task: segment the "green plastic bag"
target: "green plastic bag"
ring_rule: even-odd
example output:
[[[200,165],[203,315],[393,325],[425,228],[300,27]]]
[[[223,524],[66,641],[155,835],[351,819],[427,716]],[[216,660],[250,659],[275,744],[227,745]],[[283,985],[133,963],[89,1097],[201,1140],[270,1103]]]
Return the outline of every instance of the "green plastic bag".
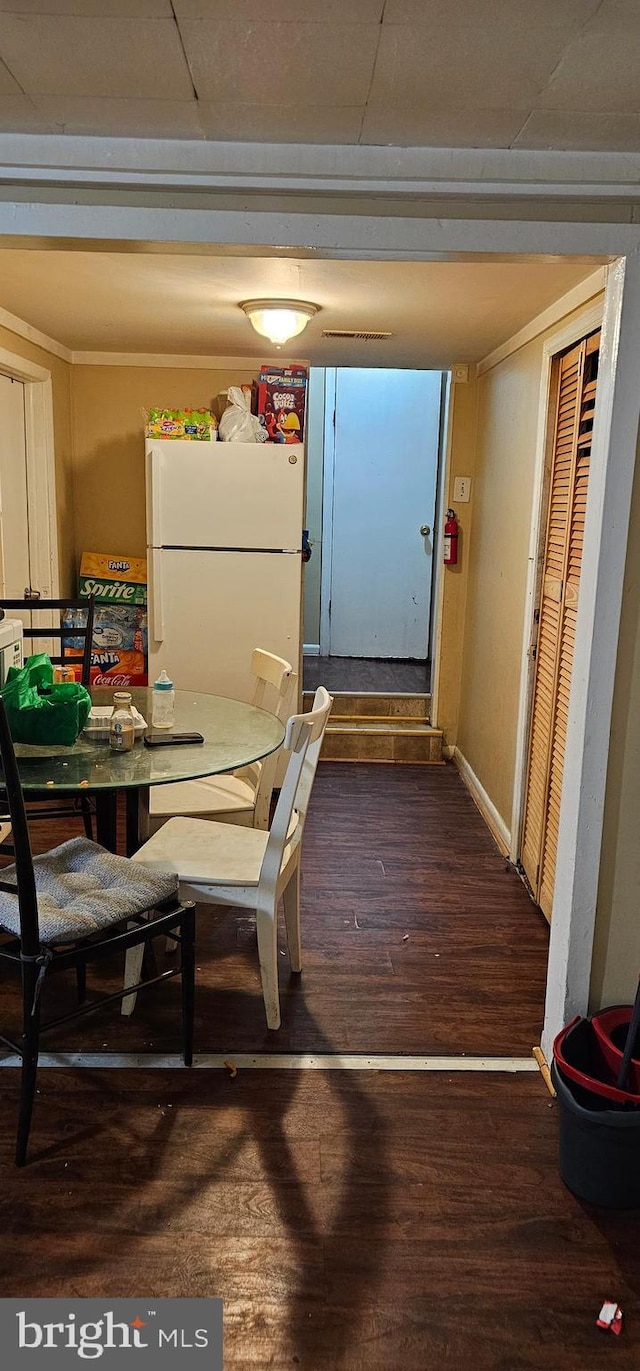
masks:
[[[53,665],[47,654],[37,654],[28,658],[23,668],[9,668],[6,682],[0,691],[3,699],[13,742],[40,745],[72,745],[84,727],[91,708],[91,698],[84,686],[76,683],[53,683]]]

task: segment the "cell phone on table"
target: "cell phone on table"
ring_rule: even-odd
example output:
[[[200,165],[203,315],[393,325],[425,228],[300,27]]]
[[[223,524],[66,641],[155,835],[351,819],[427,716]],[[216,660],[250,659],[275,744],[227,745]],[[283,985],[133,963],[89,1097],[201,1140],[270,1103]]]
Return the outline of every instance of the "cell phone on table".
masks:
[[[186,733],[153,733],[149,734],[144,737],[144,745],[151,748],[155,747],[200,744],[204,743],[204,736],[198,732],[188,732]]]

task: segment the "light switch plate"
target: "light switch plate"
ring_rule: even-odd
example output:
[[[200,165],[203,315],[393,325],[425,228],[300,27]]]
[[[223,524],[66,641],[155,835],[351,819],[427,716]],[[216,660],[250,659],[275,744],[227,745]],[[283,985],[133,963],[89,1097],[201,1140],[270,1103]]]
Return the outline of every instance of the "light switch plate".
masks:
[[[462,503],[469,502],[470,498],[471,484],[471,478],[464,476],[454,478],[453,498],[455,502]]]

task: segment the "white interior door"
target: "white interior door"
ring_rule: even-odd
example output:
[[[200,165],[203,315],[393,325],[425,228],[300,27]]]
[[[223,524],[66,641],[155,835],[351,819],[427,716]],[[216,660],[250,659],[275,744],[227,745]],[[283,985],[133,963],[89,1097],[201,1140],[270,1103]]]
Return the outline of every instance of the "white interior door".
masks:
[[[442,373],[429,371],[341,369],[336,369],[329,651],[331,655],[376,658],[426,658],[429,635],[432,564]]]
[[[25,408],[24,383],[0,374],[0,559],[1,593],[6,598],[22,598],[30,584],[29,520],[25,428]]]

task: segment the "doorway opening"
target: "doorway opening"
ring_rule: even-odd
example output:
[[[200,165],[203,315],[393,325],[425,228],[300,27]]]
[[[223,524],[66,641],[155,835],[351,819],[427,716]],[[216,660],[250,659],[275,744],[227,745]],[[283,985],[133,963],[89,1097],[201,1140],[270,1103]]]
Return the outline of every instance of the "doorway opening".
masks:
[[[25,385],[13,377],[0,373],[0,591],[4,598],[22,598],[31,587],[30,537],[25,408]]]
[[[603,740],[596,726],[594,734],[594,721],[589,717],[588,748],[583,747],[581,752],[578,746],[584,739],[585,733],[584,729],[586,704],[591,702],[593,697],[591,667],[591,654],[586,635],[596,600],[601,600],[601,566],[604,562],[601,553],[603,545],[606,553],[613,552],[607,541],[612,520],[603,522],[605,540],[596,540],[595,534],[600,532],[598,519],[591,519],[592,526],[591,537],[586,537],[585,547],[592,550],[593,571],[588,580],[586,596],[584,584],[581,590],[581,609],[580,622],[587,625],[587,629],[579,629],[577,635],[576,661],[580,667],[579,679],[585,683],[578,700],[578,732],[574,729],[568,736],[567,757],[568,763],[573,763],[574,769],[593,771],[593,760],[594,754],[593,739],[595,735],[599,749],[595,749],[600,759],[600,772],[603,773]],[[477,688],[477,684],[473,679],[476,674],[476,643],[483,650],[485,662],[489,663],[489,679],[492,684],[497,675],[495,664],[491,659],[494,644],[497,639],[510,637],[512,641],[516,641],[516,656],[522,639],[522,620],[515,623],[516,631],[505,632],[498,615],[494,615],[495,631],[491,638],[486,634],[482,643],[480,633],[476,633],[476,641],[469,637],[465,656],[469,666],[468,674],[471,679],[471,694],[475,686],[474,711],[469,710],[465,720],[466,734],[464,738],[460,735],[461,751],[473,731],[472,743],[478,744],[478,758],[468,749],[468,755],[475,768],[475,774],[482,786],[485,775],[487,755],[498,751],[489,735],[489,730],[486,726],[486,707],[487,693]],[[575,912],[575,891],[579,886],[584,895],[586,883],[583,878],[583,872],[588,869],[583,859],[578,863],[569,860],[571,853],[570,849],[579,847],[577,840],[582,834],[586,843],[586,822],[582,800],[579,807],[574,806],[570,814],[573,826],[570,830],[564,821],[562,826],[569,836],[563,847],[561,840],[558,863],[558,873],[565,876],[564,882],[563,899],[556,899],[554,913],[554,931],[559,925],[559,918],[562,914],[571,915]],[[603,404],[599,410],[606,416],[606,420],[600,423],[598,436],[594,441],[594,452],[600,459],[601,471],[606,474],[607,458],[610,445],[609,441],[612,418],[617,422],[613,424],[614,436],[618,435],[617,418],[619,406],[618,394],[620,373],[624,386],[630,385],[630,368],[624,349],[620,355],[620,363],[617,362],[618,353],[609,346],[603,369],[608,388],[607,392],[609,403],[607,409]],[[617,344],[618,333],[626,341],[633,340],[634,312],[636,298],[633,293],[635,277],[631,278],[632,282],[631,287],[625,287],[625,299],[627,289],[631,290],[631,324],[627,325],[621,313],[622,287],[625,265],[621,263],[611,274],[607,284],[607,305],[610,327],[610,335]],[[484,544],[491,543],[490,533],[495,524],[488,518],[486,491],[478,480],[474,487],[476,505],[474,515],[473,542],[464,526],[462,530],[461,543],[462,552],[461,563],[462,572],[468,562],[468,552],[472,547],[482,553],[483,549],[482,533],[484,533]],[[537,337],[546,331],[550,321],[544,311],[524,324],[519,319],[520,329],[511,333],[511,339],[515,341],[518,355],[523,354],[524,360],[522,368],[517,364],[517,368],[526,372],[528,362],[538,351]],[[441,580],[446,589],[449,599],[454,601],[454,614],[448,613],[448,622],[454,621],[454,629],[458,627],[464,608],[464,595],[467,589],[463,574],[455,576],[447,571],[443,573]],[[512,262],[495,261],[491,263],[492,267],[507,275],[509,282],[509,300],[518,302],[518,307],[522,308],[522,294],[514,289],[514,273],[519,273],[521,264],[518,259]],[[498,812],[502,817],[507,816],[507,805],[512,801],[512,785],[503,785],[504,793],[496,793],[496,802],[492,798],[494,794],[493,778],[490,773],[487,778],[485,793],[496,809],[500,806]],[[631,406],[625,402],[626,391],[622,390],[621,414],[622,446],[628,458],[630,451],[630,432],[635,412],[631,414]],[[440,341],[440,353],[424,353],[424,361],[429,360],[432,366],[448,366],[447,358],[468,355],[452,345],[444,352],[444,344]],[[445,708],[446,694],[449,687],[445,671],[441,669],[439,700],[436,701],[438,707],[434,711],[434,717],[441,727],[445,719]],[[571,300],[564,296],[562,318],[569,316],[584,299],[593,297],[593,287],[580,285],[580,301],[573,293]],[[483,237],[487,230],[479,221],[474,226],[473,233],[477,234],[481,252],[491,252],[495,258],[496,239]],[[559,975],[550,976],[550,989],[554,994],[557,989],[556,1002],[559,993],[567,989],[567,978],[565,974],[565,964],[567,960],[562,952],[562,966]],[[505,584],[512,582],[511,567],[500,562],[495,555],[495,550],[500,548],[499,540],[494,539],[491,553]],[[505,755],[510,768],[513,758],[513,748],[509,750],[508,755],[502,750],[502,719],[494,701],[494,715],[498,716],[499,729],[496,729],[500,762]],[[422,323],[427,340],[434,337],[434,328],[430,321],[428,331],[425,322],[423,304],[431,300],[429,294],[415,291],[415,297],[419,300],[422,313]],[[105,373],[108,367],[116,370],[116,354],[110,354],[107,360],[99,354],[92,354],[92,366],[100,366]],[[78,462],[77,469],[78,474],[82,473],[82,506],[89,506],[85,471],[91,471],[91,462],[82,463]],[[467,291],[464,295],[464,315],[465,337],[470,338],[469,323],[470,302],[478,293],[474,291]],[[513,251],[522,255],[525,251],[524,243],[532,241],[527,236],[521,225],[517,225],[518,230]],[[500,353],[503,357],[507,355],[504,350],[510,340],[503,333],[501,338],[496,340],[497,345],[492,353],[485,353],[484,362]],[[606,490],[608,498],[609,477],[606,482],[601,479],[595,490],[601,502],[595,504],[596,516],[601,512],[602,498]],[[473,609],[478,610],[478,600],[482,600],[485,586],[478,580],[473,588]],[[319,348],[315,354],[318,361],[326,365],[335,360],[335,350],[328,355]],[[503,694],[503,688],[518,680],[515,671],[508,677],[504,674],[498,682]],[[529,250],[534,251],[536,245],[546,242],[544,226],[536,228],[537,237]],[[586,854],[591,875],[591,888],[593,888],[596,862],[591,858],[590,854]],[[132,367],[138,367],[141,375],[144,371],[140,359],[148,354],[139,353],[131,363]],[[459,674],[460,663],[457,658],[453,665],[449,663],[450,675]],[[611,498],[615,497],[614,506],[617,510],[620,504],[618,486],[614,486]],[[437,261],[432,265],[440,271],[450,267],[449,261]],[[468,270],[474,273],[482,267],[484,271],[485,264],[471,261]],[[83,374],[89,371],[89,364],[77,366],[79,384]],[[525,416],[530,420],[532,413],[535,418],[535,405],[529,405]],[[619,446],[616,440],[616,473],[619,469]],[[462,461],[456,470],[465,472],[470,470]],[[604,794],[602,786],[594,791],[598,799]],[[415,247],[414,252],[427,254],[427,248]],[[100,527],[100,523],[95,512],[92,516],[95,520],[94,527]],[[521,409],[516,393],[516,402],[510,409]],[[520,521],[525,530],[525,542],[527,521],[523,516]],[[512,491],[512,484],[505,482],[505,491]],[[527,354],[526,349],[534,341],[536,346]],[[315,298],[315,292],[311,288],[307,293],[311,298]],[[562,241],[558,244],[560,251],[566,252],[566,244],[563,248]],[[511,242],[509,235],[510,231],[505,229],[506,241]],[[180,380],[182,390],[185,379],[181,371]],[[395,754],[391,760],[407,760]],[[610,671],[606,677],[611,686],[612,675]],[[627,462],[624,469],[627,475],[631,462]],[[589,611],[585,620],[584,608],[585,602]],[[484,595],[484,604],[496,602],[490,602],[488,596]],[[374,356],[374,352],[368,352],[365,360]],[[606,675],[604,664],[599,677]],[[594,509],[594,502],[590,494],[590,507]],[[585,985],[585,977],[582,973],[581,986]],[[362,357],[354,357],[354,361],[362,362]],[[166,366],[167,359],[156,364]],[[320,637],[318,631],[317,645],[320,649]],[[93,381],[94,373],[89,372],[89,379]],[[493,303],[491,311],[484,310],[484,314],[493,313]],[[396,233],[395,223],[393,228],[387,231]],[[141,253],[139,261],[147,261]],[[595,674],[595,667],[600,665],[599,661],[593,663]],[[398,362],[402,365],[404,360],[398,356]],[[480,727],[475,728],[479,715]],[[494,360],[489,364],[497,366],[498,362]],[[421,522],[424,517],[421,510],[419,516]],[[527,265],[526,258],[522,257],[522,263]],[[615,653],[614,643],[610,658]],[[507,474],[515,468],[513,463]],[[379,756],[376,760],[389,760]],[[512,689],[511,696],[515,699],[515,693]],[[467,225],[464,231],[471,232]],[[389,351],[384,357],[393,355]],[[528,428],[532,429],[533,425],[529,422]],[[354,751],[354,758],[360,754]],[[510,328],[515,329],[515,324],[511,324]],[[521,578],[523,583],[525,578],[523,573]],[[599,726],[599,720],[595,720],[595,724]],[[589,831],[593,833],[593,823]],[[512,827],[508,837],[514,832]],[[511,782],[510,774],[506,781]],[[154,267],[157,259],[153,257]],[[469,451],[473,446],[469,442]],[[585,900],[585,909],[589,902]],[[345,248],[342,255],[347,255]],[[354,269],[349,266],[349,273]],[[122,445],[123,452],[127,449]],[[471,340],[468,345],[471,350]],[[554,313],[554,319],[558,316]]]
[[[306,570],[304,625],[304,685],[309,691],[321,680],[331,689],[346,693],[427,695],[430,682],[432,581],[443,384],[442,371],[369,368],[311,368],[309,391],[307,521],[312,557]]]
[[[55,598],[59,593],[58,543],[52,379],[48,370],[26,358],[0,348],[0,592],[6,599],[22,598],[26,593],[38,598]]]

